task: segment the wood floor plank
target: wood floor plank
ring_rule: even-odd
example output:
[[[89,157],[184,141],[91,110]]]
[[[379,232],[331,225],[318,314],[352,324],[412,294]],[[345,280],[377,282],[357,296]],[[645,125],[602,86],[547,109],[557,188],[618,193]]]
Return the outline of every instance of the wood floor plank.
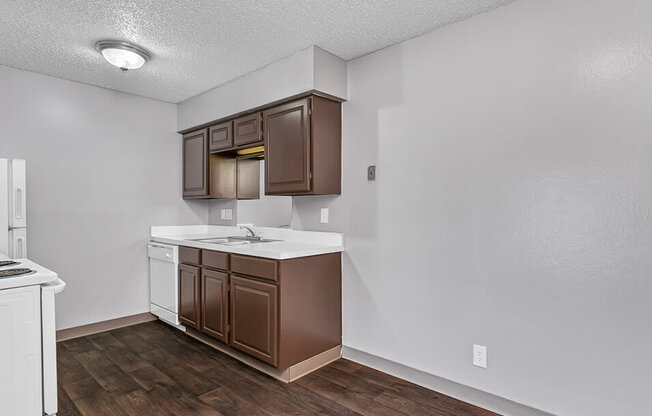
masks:
[[[150,392],[155,401],[159,403],[159,407],[165,407],[171,410],[174,414],[179,416],[183,415],[202,416],[229,416],[231,415],[221,413],[203,402],[197,397],[189,394],[181,389],[174,387],[163,388],[157,387]]]
[[[121,396],[102,390],[97,392],[93,395],[74,400],[75,405],[83,416],[123,416],[127,415],[126,410],[120,406],[116,399]],[[61,416],[61,412],[57,414]]]
[[[131,377],[146,391],[150,391],[156,387],[162,387],[164,388],[177,385],[174,380],[152,365],[149,365],[126,373]]]
[[[156,349],[157,347],[151,343],[146,341],[138,332],[138,325],[127,327],[117,329],[111,332],[118,340],[128,347],[131,351],[137,355],[146,352]]]
[[[271,382],[268,379],[266,384],[262,385],[251,379],[244,377],[237,372],[238,366],[233,367],[216,362],[216,367],[203,373],[207,377],[214,381],[216,384],[227,387],[248,402],[255,403],[265,409],[266,412],[272,415],[307,416],[311,414],[306,408],[296,404],[294,401],[282,400],[279,395],[272,392],[267,388]]]
[[[62,386],[58,382],[58,414],[62,416],[82,416],[72,400],[67,394]]]
[[[352,374],[356,371],[362,367],[362,365],[346,359],[342,358],[335,361],[330,364],[331,367],[338,369],[347,373]]]
[[[57,343],[59,380],[59,416],[237,416],[241,415],[252,416],[399,416],[408,415],[431,416],[497,416],[496,414],[346,360],[339,360],[290,384],[285,384],[255,370],[167,325],[157,322],[150,322]]]
[[[171,411],[169,407],[163,407],[150,395],[146,392],[142,390],[136,390],[127,394],[117,397],[116,400],[120,407],[126,411],[125,415],[134,416],[140,416],[154,414],[157,416],[176,416],[174,412]]]
[[[217,410],[222,414],[230,416],[272,416],[266,410],[254,403],[250,402],[243,398],[228,387],[222,386],[198,397],[200,400],[208,405],[212,408]]]
[[[94,345],[97,350],[104,351],[113,348],[126,348],[125,344],[120,341],[110,332],[99,333],[90,335],[86,337],[90,343]]]
[[[79,353],[80,352],[84,352],[96,349],[91,342],[85,337],[77,338],[60,342],[60,343],[67,351]]]
[[[305,387],[311,391],[337,403],[362,415],[369,416],[402,415],[408,415],[405,413],[391,409],[374,400],[378,395],[374,392],[355,392],[348,389],[319,376],[314,373],[312,373],[294,382]]]
[[[265,397],[273,397],[280,401],[285,402],[293,403],[298,405],[311,415],[329,415],[356,416],[358,414],[334,402],[317,395],[294,383],[290,384],[286,384],[274,379],[269,376],[239,362],[231,357],[218,352],[213,358],[222,364],[240,377],[250,380],[256,384],[256,399],[265,401]]]
[[[362,366],[353,373],[359,377],[378,385],[385,389],[387,394],[377,400],[382,401],[390,400],[391,397],[398,398],[418,405],[428,409],[435,415],[445,414],[450,415],[487,416],[500,416],[495,413],[489,411],[470,404],[452,398],[443,394],[389,375],[368,367]]]
[[[96,380],[92,376],[88,375],[87,376],[80,378],[74,380],[64,384],[62,387],[70,399],[75,400],[84,397],[91,396],[102,388]]]
[[[158,369],[193,396],[197,396],[206,393],[214,388],[209,379],[185,364],[183,357],[178,357],[165,351],[155,350],[139,355],[150,363],[154,363]]]
[[[110,392],[127,393],[138,389],[139,385],[130,377],[125,373],[106,356],[99,351],[95,350],[77,354],[76,358],[88,372],[99,384],[104,390]]]

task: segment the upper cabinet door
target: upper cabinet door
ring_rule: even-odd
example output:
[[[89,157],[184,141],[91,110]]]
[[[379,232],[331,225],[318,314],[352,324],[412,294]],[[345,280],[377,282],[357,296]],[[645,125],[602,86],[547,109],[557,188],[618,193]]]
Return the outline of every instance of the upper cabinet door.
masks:
[[[295,194],[311,192],[310,124],[310,117],[309,113],[311,98],[305,98],[300,100],[281,105],[270,109],[263,112],[264,137],[265,149],[265,187],[266,194]]]
[[[236,147],[246,145],[262,144],[263,139],[262,136],[262,114],[260,113],[253,114],[241,117],[234,120],[234,144]]]
[[[207,134],[207,128],[183,135],[183,198],[204,198],[208,197],[209,188],[208,179],[208,157]]]
[[[220,150],[232,148],[233,146],[232,121],[226,122],[221,124],[209,127],[209,136],[210,140],[209,142],[210,152],[214,152]]]

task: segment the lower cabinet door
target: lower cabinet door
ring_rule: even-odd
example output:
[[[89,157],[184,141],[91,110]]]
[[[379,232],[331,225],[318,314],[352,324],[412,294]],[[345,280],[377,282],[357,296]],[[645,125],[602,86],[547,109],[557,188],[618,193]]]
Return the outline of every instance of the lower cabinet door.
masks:
[[[201,308],[202,312],[201,321],[201,331],[210,336],[223,342],[227,342],[228,324],[228,275],[220,272],[203,269],[201,278],[202,282],[201,299]]]
[[[277,286],[251,279],[231,275],[230,283],[231,326],[230,331],[230,342],[232,346],[250,355],[275,366],[277,365],[277,334],[278,330],[277,319]]]
[[[179,319],[181,323],[191,328],[200,330],[200,275],[198,267],[190,266],[182,263],[179,267]]]

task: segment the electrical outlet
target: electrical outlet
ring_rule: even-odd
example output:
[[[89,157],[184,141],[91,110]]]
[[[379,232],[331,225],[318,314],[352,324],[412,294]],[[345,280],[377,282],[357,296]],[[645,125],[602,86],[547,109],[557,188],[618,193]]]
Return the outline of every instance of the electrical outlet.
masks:
[[[473,345],[473,365],[484,368],[487,368],[487,347],[479,345]]]
[[[325,224],[329,223],[329,208],[321,208],[321,212],[320,223]]]
[[[232,214],[232,209],[225,209],[225,220],[231,220],[233,219]]]

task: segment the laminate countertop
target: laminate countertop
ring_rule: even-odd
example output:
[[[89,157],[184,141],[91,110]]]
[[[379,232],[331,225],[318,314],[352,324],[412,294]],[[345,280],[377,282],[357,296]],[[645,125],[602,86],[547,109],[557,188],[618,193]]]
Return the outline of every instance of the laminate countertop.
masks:
[[[212,238],[222,238],[232,236],[245,236],[245,231],[237,227],[213,226],[156,226],[151,229],[150,240],[154,242],[244,255],[280,260],[312,256],[340,252],[344,252],[343,237],[340,233],[301,231],[263,227],[253,227],[254,231],[265,239],[279,240],[275,241],[235,245],[231,245],[203,242],[198,240]]]

